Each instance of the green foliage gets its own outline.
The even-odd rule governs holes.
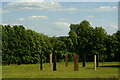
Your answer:
[[[42,34],[38,33],[36,33],[36,32],[29,29],[27,30],[21,25],[16,25],[12,27],[10,25],[6,25],[2,27],[3,33],[2,46],[3,44],[2,49],[3,53],[2,51],[3,63],[6,64],[11,64],[9,63],[19,64],[17,65],[24,63],[28,64],[29,63],[38,63],[40,59],[40,53],[45,54],[46,50],[47,50],[47,46],[45,40],[43,40],[47,38],[48,37]]]
[[[2,25],[0,25],[0,65],[2,65]]]
[[[84,20],[79,24],[71,24],[70,27],[69,36],[51,37],[49,37],[43,34],[35,32],[35,31],[28,29],[24,29],[26,28],[22,25],[16,25],[12,26],[8,25],[0,25],[0,57],[2,51],[2,60],[3,64],[25,64],[29,64],[38,63],[40,60],[40,54],[43,54],[43,61],[45,62],[49,62],[49,54],[53,53],[57,54],[57,61],[59,61],[64,58],[64,54],[69,54],[69,59],[72,60],[72,54],[75,53],[79,54],[81,58],[82,53],[86,53],[87,58],[87,61],[93,61],[93,54],[97,54],[100,56],[101,62],[102,60],[107,61],[118,61],[119,57],[120,49],[120,31],[118,31],[112,35],[108,35],[105,30],[101,27],[99,27],[93,28],[88,21]]]
[[[114,34],[116,38],[115,46],[116,44],[115,51],[115,55],[114,59],[118,61],[120,61],[120,57],[119,59],[120,53],[120,31],[118,31]]]
[[[101,27],[97,27],[93,28],[88,21],[85,20],[83,21],[79,24],[72,24],[70,25],[70,29],[69,36],[72,41],[73,45],[72,48],[73,46],[73,51],[71,52],[75,52],[81,56],[83,52],[84,53],[87,53],[87,61],[94,61],[90,58],[93,57],[94,54],[98,54],[100,58],[100,59],[104,59],[105,62],[105,60],[110,61],[119,61],[115,59],[115,55],[120,52],[116,52],[119,51],[120,51],[119,46],[120,41],[118,36],[120,35],[119,32],[119,30],[116,34],[110,35],[108,35],[105,30],[106,29],[104,29]],[[115,35],[117,36],[114,36]]]

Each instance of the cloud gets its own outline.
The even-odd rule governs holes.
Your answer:
[[[55,22],[52,24],[62,27],[69,27],[71,25],[69,23],[65,22]]]
[[[20,18],[16,20],[23,21],[24,21],[24,18]]]
[[[58,3],[52,2],[10,2],[12,3],[8,3],[5,7],[15,9],[36,9],[38,10],[41,9],[39,10],[44,9],[50,9],[54,7],[58,7],[62,6]]]
[[[109,24],[108,26],[104,27],[105,29],[108,33],[108,34],[112,34],[116,32],[118,30],[118,26],[114,24]]]
[[[2,9],[0,7],[0,14],[2,14]]]
[[[86,18],[93,18],[95,16],[92,15],[88,15],[90,16],[86,16]]]
[[[67,8],[61,7],[61,8],[54,10],[51,11],[77,11],[79,9],[74,8],[70,7],[72,8]]]
[[[26,18],[22,18],[16,19],[20,21],[28,20],[32,20],[35,19],[33,20],[38,19],[43,19],[41,20],[45,19],[44,20],[49,18],[46,16],[30,16]]]
[[[108,34],[112,34],[118,30],[118,24],[115,20],[115,22],[112,22],[106,19],[91,19],[90,22],[91,22],[93,27],[103,27]]]
[[[18,2],[12,2],[5,5],[5,8],[15,10],[20,10],[18,9],[27,10],[42,10],[55,11],[77,11],[78,9],[77,8],[69,7],[63,7],[60,3],[56,2],[20,2],[16,1]]]
[[[118,29],[118,26],[114,24],[111,24],[109,25],[111,29]]]
[[[66,18],[60,18],[56,20],[60,21],[68,21],[68,19]]]
[[[44,0],[17,0],[20,2],[44,2]]]
[[[43,2],[45,0],[2,0],[2,2]]]
[[[101,6],[101,7],[93,9],[92,11],[99,12],[108,12],[117,10],[117,7],[115,6]]]
[[[2,10],[2,14],[7,14],[11,12],[8,10]]]
[[[46,16],[30,16],[27,18],[32,19],[48,19],[48,17]]]
[[[58,22],[54,22],[50,25],[53,26],[51,28],[53,32],[51,33],[55,32],[55,35],[57,35],[61,36],[62,34],[63,36],[67,35],[70,30],[69,26],[71,25],[67,22],[63,22],[61,21],[62,22],[58,21]],[[56,33],[57,33],[58,34],[56,34]]]

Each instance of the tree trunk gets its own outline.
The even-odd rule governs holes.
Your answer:
[[[52,52],[50,55],[50,67],[52,67]]]
[[[82,53],[82,67],[85,67],[86,66],[85,61],[86,63],[86,52]]]
[[[40,54],[40,70],[43,70],[42,63],[42,54]]]
[[[74,71],[78,71],[78,62],[79,56],[76,54],[74,54]]]
[[[99,55],[97,53],[96,58],[96,62],[97,60],[96,67],[99,67]]]
[[[66,67],[68,67],[68,54],[65,54],[65,59]]]
[[[10,62],[7,62],[8,65],[10,65]]]
[[[53,71],[56,71],[57,70],[56,65],[56,56],[54,52],[53,55]]]

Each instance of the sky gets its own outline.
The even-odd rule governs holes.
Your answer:
[[[52,2],[50,1],[59,2],[119,2],[119,0],[45,0],[43,1]],[[0,1],[4,2],[8,2],[21,1],[30,1],[28,2],[33,1],[35,2],[42,1],[44,0],[0,0]]]
[[[42,0],[35,2],[31,0],[31,3],[30,1],[22,2],[24,1],[18,2],[19,1],[7,2],[2,2],[2,5],[0,2],[0,6],[2,6],[2,11],[0,8],[0,17],[2,17],[2,24],[9,24],[13,25],[17,24],[20,25],[24,25],[26,29],[31,29],[36,31],[37,32],[42,33],[49,36],[67,36],[70,29],[70,27],[69,29],[70,24],[78,24],[83,20],[88,20],[91,24],[92,27],[102,27],[106,30],[108,34],[112,34],[116,32],[118,29],[118,3],[116,2],[52,2],[47,2]]]

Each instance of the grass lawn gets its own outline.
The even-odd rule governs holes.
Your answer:
[[[86,67],[81,67],[81,61],[79,64],[79,71],[74,71],[74,67],[73,62],[69,62],[69,63],[68,67],[65,67],[65,63],[63,62],[59,62],[61,63],[57,63],[57,71],[52,71],[52,68],[49,67],[49,63],[47,63],[43,64],[44,70],[40,71],[42,70],[39,70],[39,64],[30,64],[14,65],[16,64],[12,65],[8,66],[9,65],[3,65],[2,68],[2,77],[5,78],[117,78],[118,76],[118,68],[120,68],[120,67],[116,67],[117,64],[118,66],[118,62],[105,62],[103,65],[105,67],[98,67],[96,71],[94,69],[94,63],[92,62],[88,62],[86,63]],[[103,63],[99,63],[100,66],[102,66],[102,64]]]

